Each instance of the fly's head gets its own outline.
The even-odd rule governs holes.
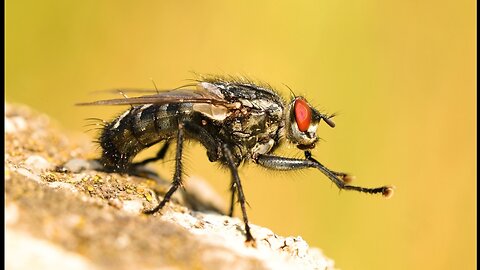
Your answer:
[[[322,119],[331,127],[335,127],[334,122],[330,119],[332,116],[325,115],[319,112],[308,103],[305,98],[299,96],[294,98],[288,106],[286,112],[286,136],[288,140],[297,146],[300,150],[306,150],[314,148],[317,141],[318,141],[317,130],[318,125]]]

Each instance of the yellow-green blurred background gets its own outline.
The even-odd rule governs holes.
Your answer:
[[[357,1],[117,1],[7,0],[6,5],[6,100],[29,105],[52,116],[67,130],[80,133],[86,131],[84,117],[111,118],[124,108],[74,107],[73,103],[118,96],[91,94],[92,91],[119,88],[153,88],[150,78],[162,89],[180,86],[193,76],[190,72],[246,75],[271,83],[288,96],[287,85],[327,112],[339,112],[334,130],[324,125],[319,129],[323,140],[314,152],[317,158],[332,169],[350,172],[358,176],[355,184],[369,186],[392,184],[398,188],[391,200],[352,192],[340,192],[321,173],[314,170],[290,173],[267,172],[253,165],[242,168],[241,174],[250,208],[248,212],[253,223],[268,227],[282,235],[301,235],[310,245],[319,247],[343,269],[473,269],[476,265],[476,101],[476,25],[476,2],[471,0],[451,1],[389,1],[379,0]],[[229,174],[218,170],[216,165],[209,163],[201,147],[190,144],[186,162],[188,174],[204,177],[228,201]],[[162,174],[169,177],[172,162],[158,166]],[[302,156],[291,148],[286,154]]]

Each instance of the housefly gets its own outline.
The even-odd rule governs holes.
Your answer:
[[[183,144],[185,140],[195,140],[205,147],[208,159],[212,162],[217,162],[228,168],[231,174],[231,196],[230,217],[232,213],[236,195],[240,205],[245,226],[246,241],[254,244],[255,240],[250,231],[245,205],[246,201],[238,171],[238,166],[249,161],[269,169],[286,171],[313,168],[318,169],[340,189],[381,195],[389,198],[393,193],[393,188],[389,186],[371,188],[349,185],[353,177],[343,172],[332,171],[312,157],[311,151],[318,141],[317,128],[322,121],[331,127],[335,126],[331,115],[323,114],[310,105],[303,96],[294,96],[287,102],[269,85],[256,83],[243,78],[221,77],[210,77],[204,76],[184,88],[159,92],[143,96],[95,101],[78,105],[131,105],[128,109],[112,121],[105,124],[98,140],[102,150],[102,154],[100,160],[106,170],[116,172],[129,172],[137,166],[162,159],[171,143],[176,141],[175,166],[172,184],[162,201],[155,207],[144,212],[151,215],[162,209],[174,193],[182,184],[182,162]],[[292,158],[275,155],[274,152],[283,141],[293,144],[304,153],[305,158]],[[162,141],[166,142],[155,157],[134,164],[133,158],[141,151]]]

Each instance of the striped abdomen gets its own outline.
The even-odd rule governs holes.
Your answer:
[[[106,126],[102,132],[99,140],[102,148],[102,154],[101,161],[107,170],[120,171],[127,171],[129,165],[133,159],[140,151],[157,143],[162,140],[168,139],[174,137],[178,128],[179,121],[188,116],[191,110],[192,104],[188,103],[182,104],[171,104],[159,105],[151,104],[134,107],[126,111]]]

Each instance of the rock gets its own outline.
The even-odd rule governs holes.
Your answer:
[[[101,169],[101,164],[96,160],[89,160],[77,158],[75,158],[68,161],[64,164],[60,166],[56,167],[58,171],[68,171],[74,173],[78,173],[87,170],[97,170]]]
[[[6,120],[9,124],[5,137],[5,156],[6,266],[10,269],[50,269],[54,268],[77,269],[281,269],[334,269],[333,261],[325,256],[319,249],[310,247],[301,237],[282,237],[267,228],[251,224],[252,232],[257,241],[257,248],[246,246],[242,220],[217,213],[224,211],[225,205],[217,194],[202,180],[189,179],[186,195],[174,197],[161,212],[149,217],[141,212],[155,207],[170,185],[169,181],[162,181],[148,173],[143,177],[96,171],[99,165],[87,159],[90,139],[73,142],[52,126],[48,118],[23,107],[7,105]]]
[[[52,167],[50,163],[44,158],[40,156],[34,155],[30,156],[25,160],[25,165],[26,167],[34,172],[40,173],[44,172]]]
[[[5,133],[12,133],[19,132],[27,128],[27,124],[23,118],[21,117],[10,117],[5,119]]]
[[[211,211],[219,213],[226,213],[226,205],[221,196],[213,190],[209,184],[205,181],[198,177],[192,176],[184,181],[184,187],[187,194],[185,197],[185,202],[189,208],[199,211]]]
[[[139,200],[126,200],[124,201],[123,202],[122,209],[127,212],[131,213],[138,214],[142,213],[143,207],[144,209],[142,202]]]
[[[95,269],[95,266],[90,263],[87,259],[75,253],[69,252],[60,247],[53,244],[47,241],[37,239],[27,234],[11,230],[6,231],[6,245],[9,249],[6,249],[6,256],[7,260],[5,265],[6,269],[59,269],[82,270]]]

